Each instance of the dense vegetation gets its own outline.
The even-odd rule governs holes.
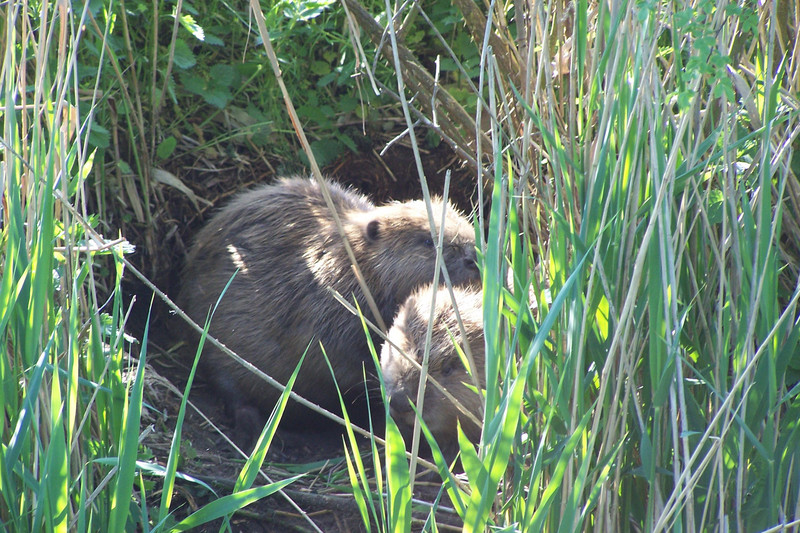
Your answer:
[[[129,310],[123,297],[122,279],[164,269],[157,255],[181,221],[165,224],[176,201],[196,209],[207,207],[186,169],[201,166],[220,172],[219,191],[241,186],[255,163],[291,169],[372,148],[370,128],[404,134],[419,160],[419,147],[444,142],[473,167],[478,190],[487,356],[484,434],[477,450],[464,441],[461,459],[467,478],[455,478],[440,457],[437,463],[448,498],[468,530],[797,530],[800,526],[800,158],[795,154],[800,130],[800,20],[789,2],[680,0],[475,3],[469,0],[415,2],[389,18],[390,3],[322,0],[249,2],[255,10],[218,1],[128,2],[6,2],[2,21],[2,250],[0,296],[0,403],[4,410],[0,456],[0,525],[12,531],[180,530],[226,515],[293,482],[254,483],[274,428],[271,424],[233,489],[180,523],[170,514],[182,435],[177,431],[168,464],[156,464],[140,444],[148,339],[126,336]],[[411,528],[412,490],[403,443],[388,424],[385,464],[376,455],[348,456],[353,491],[365,521],[384,531]],[[295,128],[310,137],[308,147],[296,139]]]

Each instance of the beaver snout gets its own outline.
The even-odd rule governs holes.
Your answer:
[[[475,252],[470,256],[468,256],[463,259],[463,264],[465,269],[476,276],[479,276],[479,271],[477,262],[477,258]]]
[[[471,250],[460,250],[455,257],[451,257],[447,264],[453,285],[473,286],[481,281],[479,268],[477,262],[477,255],[473,247]]]
[[[389,397],[389,403],[390,409],[393,415],[397,414],[401,415],[405,415],[413,412],[411,405],[411,399],[407,391],[403,390],[401,391],[397,391]]]
[[[404,385],[405,379],[400,383],[386,382],[386,400],[388,403],[391,417],[405,429],[413,427],[416,414],[413,409],[412,404],[416,397],[416,391],[410,389]]]

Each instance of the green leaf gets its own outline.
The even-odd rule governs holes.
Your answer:
[[[201,95],[205,92],[206,88],[205,80],[196,75],[187,73],[181,73],[180,78],[183,85],[186,90],[194,94]]]
[[[707,212],[710,225],[711,224],[719,224],[722,222],[724,203],[724,196],[721,190],[717,189],[710,189],[707,194]]]
[[[332,162],[344,152],[345,147],[340,141],[333,139],[322,139],[311,143],[312,151],[319,166],[324,166]],[[307,164],[307,158],[303,152],[300,156],[302,161]]]
[[[205,41],[205,36],[203,28],[197,23],[192,15],[188,14],[184,14],[180,16],[180,22],[182,26],[186,29],[197,39],[201,41]]]
[[[169,136],[162,141],[158,146],[156,151],[158,158],[162,159],[166,159],[170,157],[174,151],[177,145],[177,139],[173,136]]]
[[[127,523],[137,459],[139,431],[143,396],[145,365],[150,316],[148,312],[135,379],[128,395],[125,399],[124,413],[118,446],[120,451],[119,458],[119,468],[113,491],[109,521],[111,531],[123,531]]]
[[[110,145],[110,131],[93,121],[92,124],[89,135],[89,141],[91,145],[100,148],[108,148]]]
[[[195,66],[196,62],[195,56],[185,41],[181,39],[177,39],[175,43],[173,60],[177,68],[185,70]]]
[[[313,61],[310,66],[310,70],[315,74],[321,76],[330,73],[333,69],[330,63],[325,62],[321,61]]]
[[[274,494],[303,476],[299,475],[272,484],[261,486],[236,493],[214,500],[174,526],[170,531],[174,532],[187,531],[212,521],[229,515],[257,501]]]
[[[217,88],[212,88],[203,93],[203,99],[211,105],[220,109],[224,108],[229,103],[232,98],[231,92],[226,87],[215,87]]]
[[[216,64],[210,69],[209,74],[211,80],[214,85],[221,87],[232,87],[240,85],[241,81],[238,70],[233,66],[225,64]]]

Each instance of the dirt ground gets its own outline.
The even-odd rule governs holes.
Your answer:
[[[305,471],[305,476],[282,492],[248,506],[231,521],[231,530],[239,532],[273,532],[295,531],[356,532],[366,530],[352,495],[344,454],[343,435],[341,429],[313,423],[307,431],[279,430],[271,446],[263,469],[272,480],[280,480]],[[230,434],[232,429],[222,407],[201,378],[193,388],[189,399],[205,416],[189,407],[183,430],[182,447],[183,459],[178,471],[194,476],[210,485],[219,496],[229,494],[244,460],[215,428]],[[186,363],[177,356],[173,340],[166,331],[151,326],[150,363],[152,367],[145,400],[151,406],[142,425],[152,427],[144,443],[158,463],[166,464],[180,401],[177,391],[183,390],[188,372]],[[348,154],[325,169],[325,174],[362,191],[377,203],[422,197],[413,157],[409,148],[397,143],[382,158],[376,153]],[[161,243],[160,249],[149,249],[145,237],[137,244],[139,265],[163,291],[173,295],[178,291],[181,258],[191,242],[192,236],[213,211],[210,207],[198,210],[175,191],[164,191],[165,199],[161,215],[165,222],[157,241]],[[441,194],[446,170],[452,170],[450,198],[462,211],[471,211],[476,195],[474,170],[460,166],[447,146],[441,145],[423,154],[423,163],[433,194]],[[191,183],[194,192],[219,207],[231,193],[256,183],[271,181],[275,176],[268,165],[257,172],[251,166],[247,175],[238,174],[222,188],[218,172],[187,172],[184,179]],[[193,483],[178,481],[173,505],[176,518],[183,518],[214,498],[207,490]],[[128,294],[137,298],[130,324],[135,336],[142,328],[147,310],[141,302],[150,302],[150,292],[141,282],[130,281],[124,286]],[[423,501],[434,501],[441,484],[427,482],[415,486],[415,497]],[[457,516],[445,512],[437,514],[439,530],[459,530]],[[168,308],[156,301],[151,324],[163,324]],[[372,465],[368,438],[361,438],[360,446],[365,465]],[[421,530],[426,513],[422,511],[413,530]],[[198,530],[218,531],[221,520]],[[377,420],[375,431],[381,437],[384,431]],[[156,507],[161,494],[150,494]]]
[[[271,481],[279,481],[303,472],[305,476],[279,493],[248,506],[230,522],[234,532],[257,532],[316,531],[315,527],[326,533],[366,531],[351,491],[343,444],[344,432],[334,427],[314,427],[302,431],[279,428],[267,455],[263,470]],[[221,433],[232,434],[232,427],[209,387],[201,380],[193,386],[182,433],[182,461],[178,472],[190,475],[208,484],[220,496],[229,494],[245,459]],[[145,403],[154,407],[145,413],[142,428],[149,427],[144,444],[153,455],[152,459],[162,465],[166,465],[180,402],[179,392],[185,385],[185,376],[180,372],[181,362],[169,369],[176,361],[168,354],[160,351],[160,346],[151,346],[155,351],[148,373]],[[177,519],[184,518],[215,497],[199,484],[178,480],[172,505]],[[441,483],[422,481],[415,485],[415,498],[432,503],[440,490]],[[359,436],[359,448],[369,475],[373,476],[371,466],[373,460],[368,439]],[[445,511],[436,515],[440,530],[458,529],[456,516]],[[203,532],[219,531],[220,520],[195,530]],[[415,531],[421,530],[426,513],[419,510]],[[160,493],[152,493],[150,505],[158,507]],[[374,432],[382,437],[384,432],[379,423]],[[269,483],[263,476],[256,484]]]

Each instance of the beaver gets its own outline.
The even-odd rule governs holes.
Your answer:
[[[451,297],[447,288],[435,288],[429,285],[416,290],[401,306],[381,350],[380,362],[390,414],[406,438],[410,435],[416,415],[409,402],[416,402],[420,376],[419,366],[422,362],[434,290],[436,294],[428,369],[428,373],[478,420],[482,420],[483,412],[482,401],[465,366],[468,356],[463,360],[454,346],[454,342],[463,348],[467,343],[476,368],[472,371],[481,389],[485,388],[485,351],[483,329],[482,295],[479,289],[472,287],[454,288],[455,301],[466,335],[465,339],[458,324]],[[447,459],[452,460],[458,452],[457,431],[457,419],[468,438],[475,444],[479,441],[482,430],[433,384],[429,381],[425,387],[422,417]]]
[[[372,317],[337,228],[317,182],[308,178],[291,177],[241,193],[220,210],[198,234],[187,258],[178,302],[191,318],[201,324],[233,276],[210,324],[210,334],[261,370],[284,384],[308,350],[292,391],[323,407],[338,411],[339,399],[325,356],[329,359],[339,389],[351,399],[364,395],[364,363],[372,364],[367,339],[360,321],[335,300],[331,288],[349,300],[355,300],[368,318]],[[433,281],[436,251],[424,202],[420,200],[390,203],[376,208],[365,196],[332,181],[326,183],[364,279],[384,322],[388,324],[403,301],[419,286]],[[207,342],[201,360],[201,369],[224,398],[228,412],[234,416],[237,432],[265,418],[277,402],[280,392]],[[479,280],[473,225],[454,208],[438,199],[432,202],[438,235],[442,212],[446,208],[442,256],[453,284],[469,284]],[[311,412],[295,402],[288,402],[281,424],[304,427]]]

